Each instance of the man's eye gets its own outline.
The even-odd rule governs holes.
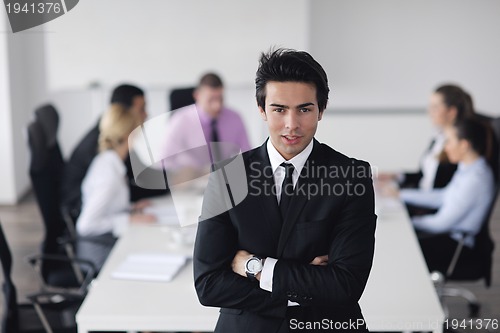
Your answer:
[[[276,112],[281,112],[285,111],[281,108],[277,108],[272,111]]]
[[[308,112],[311,110],[308,108],[301,108],[300,111],[303,112]]]

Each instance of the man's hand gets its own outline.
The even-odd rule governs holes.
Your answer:
[[[152,205],[152,202],[149,200],[141,200],[132,205],[132,209],[133,211],[138,213],[142,212],[143,209]]]
[[[232,264],[232,271],[244,277],[248,277],[246,275],[245,268],[245,264],[248,259],[252,257],[252,254],[244,250],[239,250],[233,259]]]
[[[131,214],[129,219],[131,223],[144,224],[152,224],[156,222],[157,220],[156,216],[151,214],[150,214],[135,213]]]
[[[242,276],[247,277],[245,270],[245,265],[246,261],[254,255],[244,250],[239,250],[234,257],[231,265],[233,272]],[[328,255],[319,256],[314,258],[310,263],[312,265],[324,266],[328,264]],[[260,279],[261,272],[256,275],[256,280],[260,280]]]
[[[310,263],[311,265],[315,265],[326,266],[328,263],[328,255],[322,255],[324,256],[319,256],[314,258]]]

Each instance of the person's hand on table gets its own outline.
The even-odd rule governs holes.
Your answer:
[[[251,254],[247,251],[243,250],[239,250],[234,257],[231,265],[233,272],[242,276],[247,277],[245,270],[245,264],[247,260],[251,258],[254,254]],[[322,256],[318,256],[313,259],[310,263],[312,265],[324,266],[328,264],[328,255],[324,255]],[[255,277],[256,279],[260,281],[260,271]]]
[[[156,222],[157,220],[156,216],[151,214],[136,213],[132,213],[130,216],[130,221],[131,223],[146,224],[152,224]]]
[[[143,209],[152,205],[152,202],[149,200],[141,200],[135,203],[134,203],[132,207],[133,211],[139,211],[139,212],[143,210]]]
[[[383,173],[378,173],[378,175],[376,177],[377,180],[382,182],[395,181],[397,180],[398,176],[396,173],[387,173],[381,172]]]
[[[387,197],[398,198],[399,196],[399,192],[400,192],[399,188],[398,188],[394,186],[387,186],[383,187],[380,193],[384,196]]]

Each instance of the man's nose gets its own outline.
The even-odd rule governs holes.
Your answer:
[[[296,129],[299,127],[299,123],[300,124],[298,115],[294,112],[293,111],[289,111],[285,118],[285,127],[289,129]]]

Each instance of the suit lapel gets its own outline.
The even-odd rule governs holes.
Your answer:
[[[315,185],[319,186],[319,178],[315,178],[311,177],[312,165],[322,165],[322,157],[320,153],[320,143],[313,138],[313,149],[302,170],[299,178],[295,187],[295,193],[290,202],[290,206],[284,219],[279,240],[277,253],[279,258],[282,256],[285,246],[301,212],[309,198],[308,191],[311,185]],[[298,189],[302,188],[302,190]]]
[[[257,186],[252,185],[251,188],[258,187],[261,193],[258,197],[258,201],[260,202],[262,211],[274,235],[279,236],[281,231],[281,214],[278,205],[276,196],[273,190],[270,194],[270,189],[274,187],[275,183],[267,150],[267,140],[256,152],[250,159],[250,180],[252,181],[257,179]],[[256,165],[252,165],[252,163],[256,163]]]

